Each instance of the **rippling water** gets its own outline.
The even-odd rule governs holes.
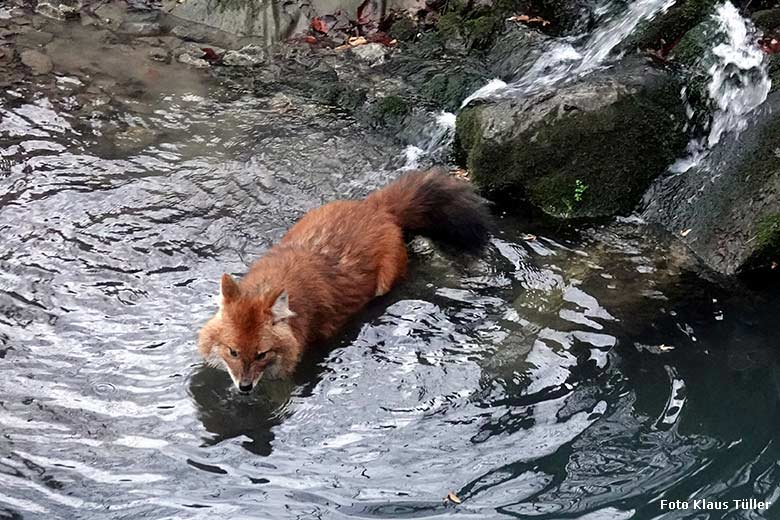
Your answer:
[[[630,222],[575,232],[545,228],[517,217],[500,218],[499,230],[484,257],[468,259],[443,253],[427,240],[415,239],[410,278],[391,294],[373,303],[329,350],[312,356],[293,382],[264,383],[251,398],[235,394],[226,375],[203,367],[193,344],[197,328],[214,312],[218,277],[224,270],[239,274],[306,210],[333,198],[360,195],[392,178],[404,163],[402,148],[364,130],[344,116],[281,92],[262,98],[230,97],[215,87],[163,97],[135,99],[89,119],[42,97],[14,91],[4,93],[0,125],[4,171],[0,184],[0,230],[5,241],[0,255],[0,518],[19,518],[529,518],[638,519],[658,517],[660,498],[756,498],[774,501],[780,493],[776,332],[778,291],[748,292],[704,280],[684,251]],[[669,513],[668,518],[772,518],[768,512]],[[463,500],[457,507],[442,500],[452,490]]]

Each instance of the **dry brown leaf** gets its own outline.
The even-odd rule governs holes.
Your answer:
[[[455,504],[461,504],[462,500],[453,492],[449,492],[446,498],[446,500],[447,500]]]
[[[347,42],[349,46],[353,47],[361,45],[368,43],[368,42],[365,37],[361,36],[357,36],[359,37],[350,37]]]
[[[513,21],[521,23],[530,24],[541,24],[544,28],[552,23],[538,16],[531,17],[528,15],[522,14],[524,15],[516,15],[508,18],[507,21]]]
[[[457,178],[465,180],[470,180],[470,172],[467,170],[463,168],[455,168],[450,170],[450,174]]]

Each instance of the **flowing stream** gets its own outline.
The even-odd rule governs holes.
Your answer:
[[[226,374],[203,366],[195,347],[195,332],[213,312],[220,273],[242,274],[305,211],[335,198],[360,196],[392,179],[415,158],[386,136],[368,131],[351,118],[284,88],[251,97],[205,79],[181,81],[172,75],[159,79],[159,90],[105,105],[88,118],[74,102],[55,103],[33,85],[0,93],[0,363],[0,519],[181,519],[516,518],[610,520],[659,518],[661,499],[728,501],[751,498],[775,502],[780,496],[779,378],[776,331],[778,288],[724,287],[707,279],[684,248],[627,220],[573,232],[497,213],[497,230],[486,253],[474,259],[444,252],[428,240],[413,239],[409,279],[361,313],[332,345],[308,359],[294,381],[266,381],[249,397],[236,394]],[[777,518],[777,505],[770,510],[676,511],[663,518]],[[79,81],[62,75],[57,86],[65,92]],[[433,130],[430,142],[446,142],[447,133]],[[437,129],[452,126],[452,116],[443,114]],[[459,506],[443,499],[450,491],[461,499]]]

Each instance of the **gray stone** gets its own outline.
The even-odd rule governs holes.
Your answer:
[[[21,53],[20,57],[23,64],[30,68],[34,75],[41,75],[50,73],[54,67],[51,60],[47,55],[35,50],[26,50]]]
[[[21,47],[43,47],[52,41],[54,36],[51,33],[43,31],[33,31],[20,35],[17,39],[17,45]]]
[[[351,52],[359,58],[367,63],[371,66],[375,66],[385,62],[388,50],[384,45],[377,43],[366,43],[368,44],[359,45],[351,48]]]
[[[256,46],[246,46],[237,51],[229,50],[225,53],[222,59],[222,64],[228,66],[252,66],[263,62],[265,58],[265,54],[264,50]]]
[[[139,36],[152,36],[160,34],[162,30],[159,23],[153,22],[126,22],[122,23],[119,29],[120,32],[127,34]]]
[[[39,0],[34,11],[48,17],[62,20],[73,17],[78,16],[79,13],[83,6],[82,0]]]

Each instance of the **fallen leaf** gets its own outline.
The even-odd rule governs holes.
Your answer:
[[[693,229],[689,228],[688,229],[680,231],[680,235],[683,237],[686,237],[692,230]]]
[[[311,44],[316,44],[317,42],[317,41],[316,37],[309,35],[308,37],[307,35],[304,39],[305,42]]]
[[[359,37],[350,37],[347,42],[349,46],[353,47],[366,44],[368,41],[365,37],[361,36],[357,36]]]
[[[446,500],[447,500],[455,504],[461,504],[462,502],[460,498],[453,492],[449,492],[446,498]]]
[[[222,56],[217,54],[212,48],[200,48],[205,54],[200,58],[211,63],[217,63],[222,60]]]
[[[531,17],[528,15],[522,14],[524,15],[517,15],[507,18],[508,21],[512,21],[522,23],[529,25],[536,24],[542,25],[544,28],[552,23],[538,16]]]
[[[327,34],[336,23],[337,21],[336,17],[331,15],[325,15],[325,16],[313,18],[310,24],[311,28],[315,31],[323,34]]]
[[[463,168],[457,168],[450,170],[450,174],[456,177],[457,178],[465,180],[470,180],[470,172],[467,170]]]

